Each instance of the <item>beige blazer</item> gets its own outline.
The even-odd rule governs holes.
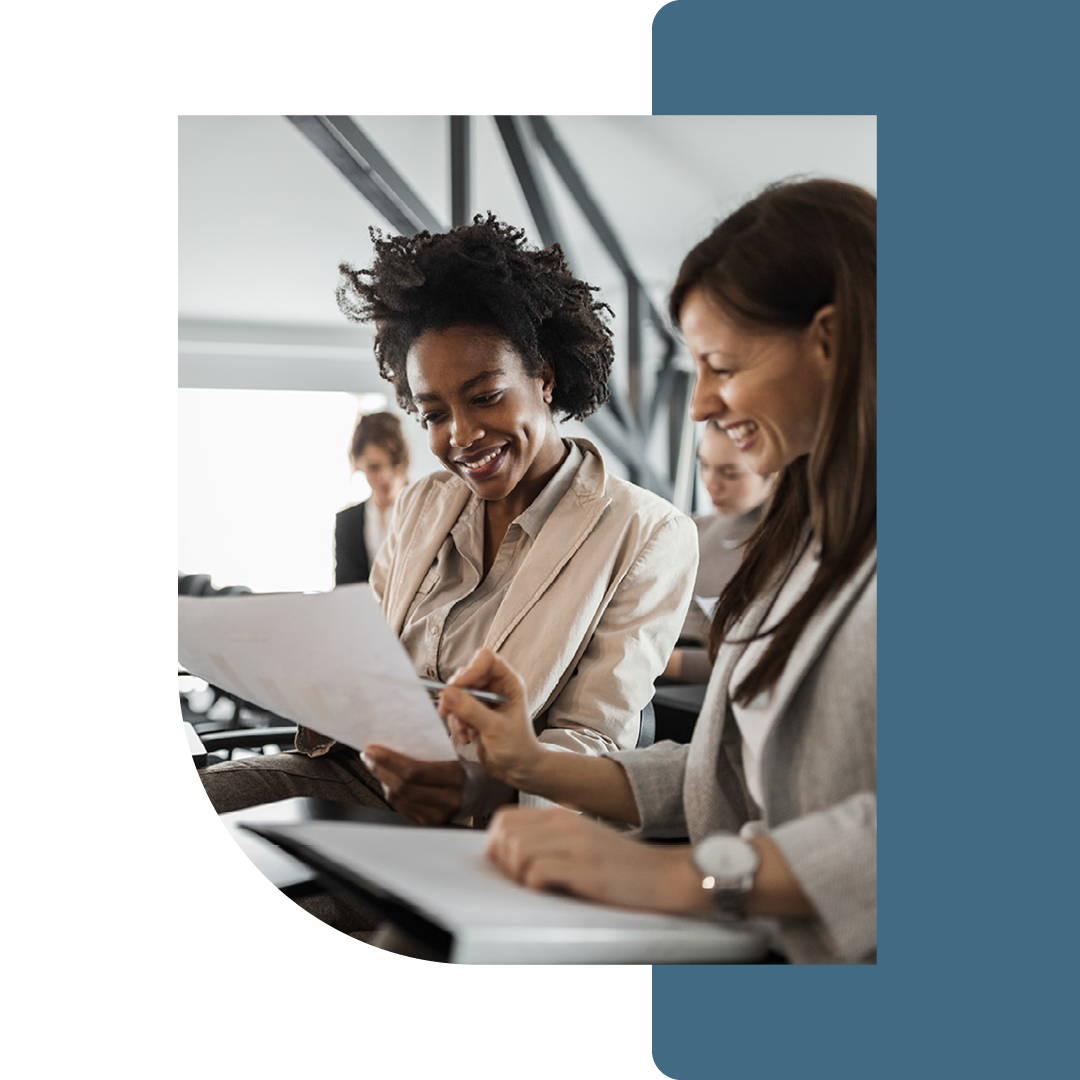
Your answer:
[[[695,844],[716,832],[769,833],[820,915],[817,919],[780,921],[784,948],[791,961],[804,963],[873,962],[876,958],[876,550],[860,565],[838,592],[812,617],[794,649],[775,689],[778,716],[764,744],[761,760],[764,806],[758,809],[745,786],[738,728],[730,710],[729,687],[731,673],[746,644],[724,644],[719,653],[690,746],[664,742],[649,749],[612,755],[625,767],[642,817],[644,835],[687,836]],[[754,603],[730,637],[746,638],[759,629],[780,584]]]
[[[584,458],[570,489],[551,512],[509,588],[486,635],[485,645],[497,652],[524,678],[529,712],[544,743],[591,754],[636,745],[642,710],[653,696],[653,684],[669,658],[691,598],[697,565],[696,531],[692,521],[664,499],[607,473],[598,450],[586,440],[576,439]],[[427,577],[439,550],[469,498],[469,487],[455,475],[442,471],[422,479],[398,496],[391,530],[372,568],[371,585],[394,632],[400,634],[411,602],[419,589],[439,587]]]

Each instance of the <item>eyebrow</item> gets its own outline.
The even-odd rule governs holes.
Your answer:
[[[505,370],[500,368],[484,371],[462,383],[459,389],[464,393],[479,384],[491,378],[505,375]],[[440,400],[440,395],[432,393],[413,394],[413,401],[418,404]]]

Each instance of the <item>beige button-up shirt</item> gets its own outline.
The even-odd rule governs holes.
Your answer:
[[[420,674],[429,678],[446,680],[470,661],[478,649],[482,648],[507,590],[553,510],[570,489],[583,460],[582,450],[570,443],[561,466],[530,506],[510,524],[488,575],[483,577],[485,502],[472,493],[440,549],[408,611],[400,638]]]
[[[640,729],[640,714],[653,695],[653,683],[669,657],[690,600],[697,563],[696,531],[691,520],[663,499],[607,473],[597,449],[585,439],[573,439],[571,453],[548,487],[517,521],[522,534],[506,548],[506,557],[515,561],[513,572],[488,574],[502,594],[489,605],[475,588],[443,599],[439,557],[473,497],[463,479],[446,472],[429,474],[404,491],[396,501],[390,530],[371,572],[371,586],[393,632],[403,638],[408,621],[465,601],[484,604],[485,618],[475,618],[473,608],[461,607],[462,624],[475,622],[481,645],[496,651],[523,677],[527,711],[543,744],[553,749],[594,754],[635,745]],[[434,654],[435,669],[448,674],[475,645],[468,635],[451,642],[446,618],[434,623],[443,641]],[[314,756],[327,752],[333,741],[302,728],[297,736],[296,748]],[[426,651],[420,659],[410,650],[419,673],[424,674]],[[481,564],[478,543],[473,558]]]

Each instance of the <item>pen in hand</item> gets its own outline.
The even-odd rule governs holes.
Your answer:
[[[455,686],[455,688],[467,693],[485,702],[500,704],[506,703],[508,699],[503,696],[490,692]],[[447,683],[427,678],[420,678],[421,683],[427,690],[437,692],[448,686]]]

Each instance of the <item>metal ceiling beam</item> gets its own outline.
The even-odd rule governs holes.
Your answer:
[[[671,377],[675,369],[673,363],[677,348],[676,340],[671,335],[665,335],[663,339],[664,352],[658,370],[654,393],[649,402],[646,426],[650,431],[654,428],[660,410],[666,399],[666,389],[672,384]]]
[[[641,382],[642,347],[642,323],[647,318],[661,337],[665,348],[658,371],[662,372],[672,363],[676,350],[676,344],[664,319],[647,294],[614,230],[572,160],[555,133],[550,121],[545,116],[529,116],[528,122],[533,135],[612,259],[623,274],[626,283],[628,303],[628,332],[627,345],[630,398],[635,417],[644,433],[651,432],[658,413],[655,393],[648,408],[642,409],[643,390]]]
[[[559,228],[550,196],[521,126],[521,118],[510,116],[496,116],[495,121],[541,239],[542,244],[547,247],[563,240],[565,245],[565,232]]]
[[[632,482],[645,487],[671,500],[674,495],[672,482],[656,470],[646,456],[644,443],[639,435],[629,431],[616,419],[608,403],[582,422],[595,433],[597,437],[627,467]]]
[[[697,463],[696,459],[697,439],[696,425],[687,417],[692,390],[692,375],[674,366],[671,370],[675,385],[668,400],[669,418],[669,467],[672,474],[674,492],[672,499],[679,508],[688,513],[694,512],[695,506]]]
[[[633,282],[640,291],[645,303],[645,312],[660,334],[666,339],[671,337],[664,319],[648,297],[613,229],[557,136],[548,119],[543,116],[529,116],[528,120],[534,134],[556,171],[606,249],[629,283]]]
[[[451,188],[451,226],[455,227],[469,223],[469,210],[471,203],[471,145],[470,116],[450,116],[450,166]]]
[[[560,227],[534,151],[528,140],[520,117],[496,116],[495,120],[543,245],[548,247],[558,242],[566,254],[566,235]],[[614,421],[621,423],[626,431],[640,437],[642,433],[638,420],[638,414],[632,403],[626,399],[614,381],[609,381],[610,406]],[[633,459],[626,459],[627,468],[638,468]]]
[[[446,231],[437,218],[349,116],[288,116],[289,121],[316,146],[398,232],[409,235],[425,230],[436,232]]]
[[[631,407],[643,430],[647,430],[647,418],[642,415],[642,326],[641,301],[644,297],[640,287],[635,279],[627,278],[627,316],[628,328],[627,339],[628,381],[628,394]]]
[[[689,427],[685,413],[689,402],[690,377],[674,365],[679,343],[669,330],[666,320],[649,298],[614,230],[545,116],[527,117],[532,134],[625,279],[628,303],[628,330],[627,345],[630,403],[635,421],[646,436],[653,431],[665,404],[668,433],[668,460],[670,479],[676,486],[675,493],[682,501],[693,496],[693,435],[687,440],[683,429]],[[643,356],[642,335],[646,319],[653,326],[662,341],[663,349],[651,398],[645,403],[641,377]]]

